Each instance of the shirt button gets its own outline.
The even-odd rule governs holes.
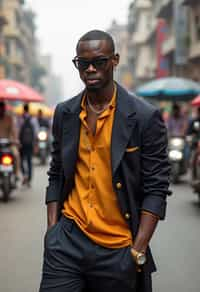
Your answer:
[[[129,213],[125,213],[124,217],[125,215],[125,219],[128,219],[126,220],[130,219],[130,214]]]
[[[122,187],[122,185],[119,181],[117,184],[116,182],[116,187],[117,189],[121,189]]]

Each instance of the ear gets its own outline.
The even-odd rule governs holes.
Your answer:
[[[115,67],[119,64],[120,56],[118,53],[114,55],[113,60],[113,67]]]

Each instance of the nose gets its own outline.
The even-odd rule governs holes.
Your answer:
[[[96,72],[96,67],[95,69],[94,65],[90,64],[89,65],[86,71],[89,72]]]

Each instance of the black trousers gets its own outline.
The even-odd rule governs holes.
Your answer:
[[[136,292],[136,267],[130,252],[130,247],[115,249],[111,249],[100,246],[92,241],[87,237],[84,234],[73,221],[62,216],[58,223],[48,230],[45,236],[45,244],[42,278],[40,286],[40,292],[80,292],[84,291],[89,292]]]
[[[31,147],[22,147],[21,152],[20,150],[21,162],[21,169],[23,176],[25,176],[27,177],[29,182],[31,181],[32,177],[32,164],[33,152],[33,148]]]

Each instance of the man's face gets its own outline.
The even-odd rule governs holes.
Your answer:
[[[104,40],[92,40],[88,41],[84,41],[80,42],[77,51],[77,56],[76,58],[80,77],[85,84],[87,89],[91,91],[102,89],[108,85],[109,83],[113,81],[113,67],[118,65],[119,60],[119,56],[112,53],[111,47],[108,41]]]

